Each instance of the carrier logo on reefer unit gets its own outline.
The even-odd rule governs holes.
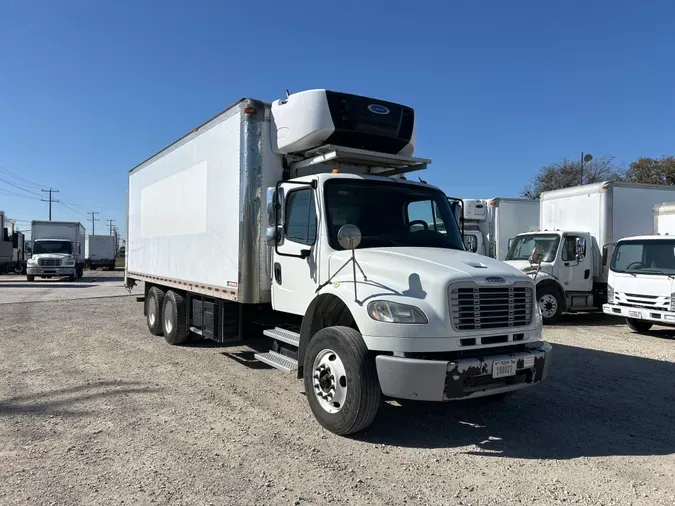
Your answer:
[[[495,277],[486,277],[485,280],[486,283],[505,283],[505,279],[501,277]]]
[[[382,105],[376,104],[371,104],[367,106],[369,110],[374,113],[377,114],[385,115],[390,113],[390,110],[386,107]]]

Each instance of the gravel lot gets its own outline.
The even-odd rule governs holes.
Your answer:
[[[24,282],[0,279],[0,504],[234,504],[378,504],[485,505],[536,504],[673,505],[675,487],[675,334],[661,329],[648,337],[631,334],[621,322],[594,315],[569,316],[562,325],[546,328],[546,339],[555,344],[555,360],[547,383],[498,402],[473,401],[449,404],[386,403],[372,428],[354,438],[340,438],[323,430],[313,419],[298,379],[250,361],[248,348],[207,345],[173,348],[147,332],[141,304],[121,290],[121,273],[97,273],[95,283],[88,272],[79,289],[57,289],[46,282],[28,288]]]

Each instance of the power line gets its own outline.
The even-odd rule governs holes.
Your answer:
[[[40,188],[48,185],[39,184],[32,181],[9,170],[3,166],[0,165],[0,172],[3,172],[10,176],[14,177],[14,178],[24,182],[24,184],[27,184]]]
[[[89,215],[91,215],[92,227],[92,235],[95,235],[95,222],[100,220],[95,218],[95,216],[101,213],[93,211],[87,213]]]
[[[34,192],[33,191],[22,187],[13,183],[12,182],[2,178],[0,178],[0,182],[1,181],[25,192],[41,197],[42,196],[38,193]]]
[[[52,202],[60,202],[57,200],[53,200],[52,197],[52,193],[56,193],[60,190],[55,190],[51,188],[47,189],[49,190],[42,189],[41,191],[49,194],[49,199],[47,200],[42,199],[42,201],[47,202],[49,202],[49,221],[53,220],[52,219]]]
[[[0,189],[0,194],[21,198],[28,199],[36,200],[40,200],[40,198],[22,194],[8,190],[4,189]]]

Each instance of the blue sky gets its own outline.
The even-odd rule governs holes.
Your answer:
[[[470,197],[516,196],[541,165],[585,152],[615,156],[618,163],[626,165],[639,156],[675,155],[675,33],[672,28],[675,6],[673,1],[444,1],[276,2],[84,0],[36,1],[0,0],[0,167],[26,178],[22,181],[0,171],[0,208],[10,217],[27,220],[47,218],[47,206],[36,195],[7,184],[6,180],[39,194],[41,185],[56,187],[64,204],[54,204],[54,219],[86,219],[86,211],[99,211],[101,220],[113,219],[124,229],[127,171],[242,96],[271,100],[282,97],[285,89],[329,88],[404,103],[417,109],[418,123],[417,155],[434,160],[423,177],[453,196]]]

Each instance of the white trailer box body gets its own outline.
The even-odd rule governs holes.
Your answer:
[[[649,233],[652,229],[654,206],[675,198],[675,187],[658,185],[636,184],[617,182],[604,182],[595,184],[544,192],[540,198],[540,230],[578,231],[589,233],[593,240],[592,248],[594,271],[596,281],[606,281],[607,268],[602,269],[603,259],[611,256],[613,244],[621,238]]]
[[[654,207],[653,216],[654,220],[653,233],[664,235],[675,235],[675,202],[669,202],[660,204]]]
[[[90,235],[86,237],[85,254],[86,262],[92,267],[101,266],[114,267],[116,256],[116,237],[109,235]]]
[[[280,155],[272,153],[270,143],[262,143],[261,169],[257,173],[244,170],[246,153],[245,143],[258,141],[255,133],[240,135],[242,101],[228,109],[173,145],[130,171],[128,197],[128,242],[126,248],[126,269],[130,276],[159,277],[193,286],[197,291],[245,303],[271,302],[270,277],[260,275],[266,264],[265,227],[262,219],[265,205],[264,188],[275,185],[282,177],[283,168]],[[263,137],[269,137],[269,122],[262,122]]]
[[[489,222],[489,243],[490,247],[489,256],[505,261],[509,247],[509,240],[513,238],[520,233],[538,230],[540,207],[539,201],[513,198],[494,198],[488,200]]]

